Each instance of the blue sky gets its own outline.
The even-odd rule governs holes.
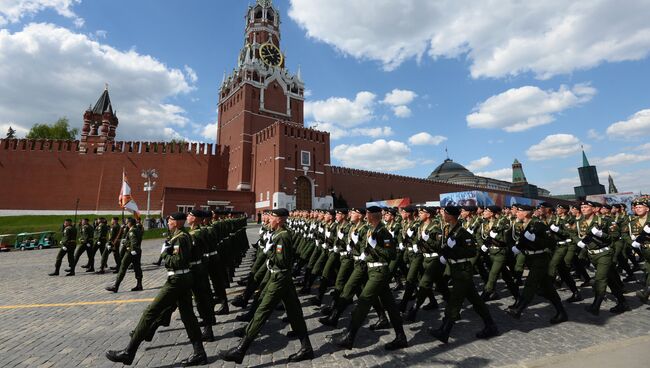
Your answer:
[[[493,2],[471,1],[363,0],[355,1],[273,0],[282,16],[282,47],[290,71],[301,70],[308,92],[305,123],[332,132],[332,164],[393,172],[407,176],[426,177],[445,157],[445,147],[453,160],[469,166],[474,172],[502,179],[509,179],[512,160],[520,159],[529,181],[551,190],[554,194],[571,193],[578,180],[576,167],[581,163],[580,146],[584,145],[591,163],[597,164],[602,178],[611,172],[620,190],[649,192],[650,132],[650,62],[647,57],[650,50],[649,2],[577,1],[568,7],[562,0],[529,5],[507,0]],[[80,127],[83,110],[97,99],[107,81],[120,121],[118,140],[160,140],[178,137],[203,141],[213,141],[218,90],[224,71],[231,71],[243,44],[244,16],[249,1],[10,0],[0,5],[0,87],[0,128],[4,133],[10,124],[22,134],[34,123],[53,121],[64,115]]]

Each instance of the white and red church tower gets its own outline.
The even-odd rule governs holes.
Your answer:
[[[221,157],[228,161],[227,180],[227,190],[238,191],[250,191],[255,194],[256,210],[284,207],[292,209],[332,208],[330,173],[330,139],[329,134],[304,127],[304,85],[300,72],[292,73],[287,69],[284,54],[281,50],[280,13],[273,5],[271,0],[257,0],[256,4],[247,9],[244,44],[238,58],[237,66],[231,74],[224,77],[219,93],[217,142],[221,150]]]

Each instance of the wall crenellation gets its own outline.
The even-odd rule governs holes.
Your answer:
[[[212,143],[202,143],[196,142],[188,143],[150,142],[118,141],[107,147],[107,151],[103,154],[110,153],[161,154],[182,153],[188,153],[203,156],[217,156],[217,145]],[[11,151],[39,151],[62,152],[78,152],[80,143],[79,141],[41,139],[0,139],[0,150]],[[88,154],[93,154],[93,152],[88,152]]]

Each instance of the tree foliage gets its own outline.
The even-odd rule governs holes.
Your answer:
[[[72,128],[70,127],[68,118],[64,117],[59,119],[54,124],[35,124],[30,130],[25,138],[32,139],[75,140],[79,132],[78,128]]]

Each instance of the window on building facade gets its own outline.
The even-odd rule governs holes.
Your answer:
[[[310,152],[306,151],[301,151],[301,166],[311,166],[311,157]]]

